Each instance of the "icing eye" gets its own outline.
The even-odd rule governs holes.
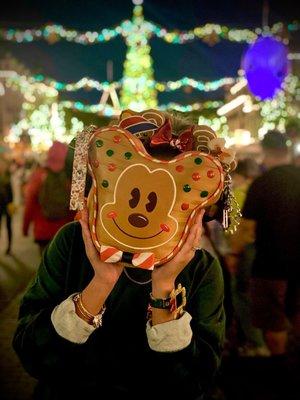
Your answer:
[[[134,188],[131,192],[132,199],[129,200],[129,204],[131,208],[135,208],[138,204],[140,199],[140,192],[138,188]]]
[[[152,212],[156,206],[157,202],[157,196],[155,192],[150,192],[150,193],[147,198],[149,201],[150,202],[146,204],[146,209],[148,212]]]

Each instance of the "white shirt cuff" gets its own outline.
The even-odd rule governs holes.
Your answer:
[[[192,330],[190,326],[190,322],[192,318],[188,312],[184,312],[184,314],[178,319],[155,325],[156,326],[151,326],[150,320],[147,323],[146,328],[146,332],[148,340],[148,343],[151,349],[158,352],[174,352],[179,351],[187,347],[191,343],[192,335]]]
[[[96,328],[86,322],[77,315],[75,309],[75,305],[72,299],[74,295],[73,293],[72,295],[55,307],[51,314],[51,320],[54,327],[57,333],[62,337],[74,343],[81,344],[85,343],[88,339],[90,335]]]

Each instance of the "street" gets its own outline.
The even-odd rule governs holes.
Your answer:
[[[11,255],[5,255],[6,243],[6,236],[5,221],[2,221],[0,240],[0,361],[0,398],[3,400],[25,400],[30,399],[35,382],[23,369],[11,345],[12,339],[16,326],[19,304],[21,298],[23,293],[34,274],[37,268],[39,261],[39,252],[38,247],[33,241],[32,236],[27,237],[23,237],[21,230],[22,208],[13,216],[13,242]]]

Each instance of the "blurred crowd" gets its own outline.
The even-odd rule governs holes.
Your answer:
[[[72,159],[73,155],[72,151],[67,144],[55,140],[48,152],[38,157],[33,157],[15,158],[8,152],[3,152],[0,162],[0,208],[1,222],[5,222],[7,233],[7,243],[6,254],[11,253],[13,241],[12,223],[12,219],[16,211],[21,211],[23,220],[22,225],[23,233],[26,237],[32,229],[32,236],[42,252],[45,247],[53,237],[60,227],[74,219],[74,213],[69,210],[69,204],[72,170]]]

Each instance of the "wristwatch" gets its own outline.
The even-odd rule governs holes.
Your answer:
[[[161,309],[170,309],[171,307],[171,297],[165,298],[154,298],[151,292],[150,294],[150,301],[149,303],[151,307]]]
[[[186,304],[186,289],[180,284],[178,284],[177,288],[172,290],[169,297],[165,298],[154,298],[151,292],[150,295],[150,300],[149,304],[150,308],[166,309],[174,314],[174,319],[183,314],[184,308]]]

